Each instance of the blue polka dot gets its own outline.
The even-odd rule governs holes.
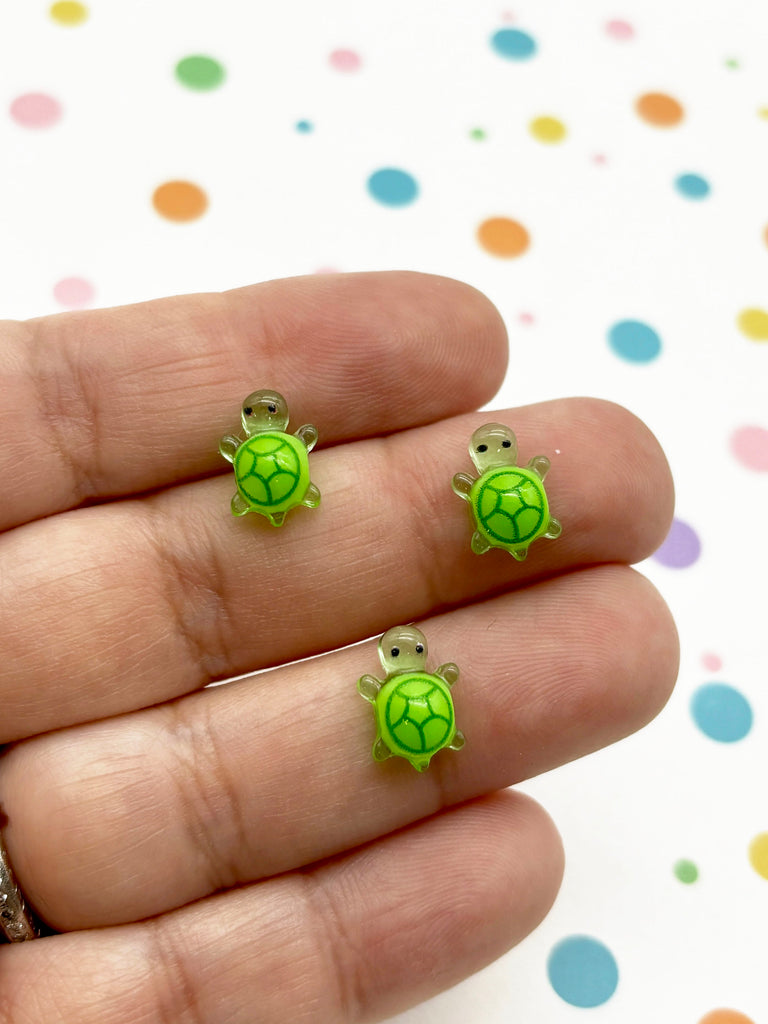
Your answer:
[[[630,362],[639,363],[647,363],[657,358],[661,350],[661,340],[656,331],[647,324],[637,320],[626,320],[615,323],[609,330],[608,335],[609,344],[616,355]]]
[[[731,743],[743,739],[749,732],[752,726],[753,718],[751,706],[745,697],[735,688],[723,683],[716,682],[703,685],[696,690],[691,701],[691,713],[695,723],[703,733],[712,739],[724,743]]]
[[[697,200],[705,198],[709,195],[711,188],[707,180],[699,175],[691,173],[687,173],[679,176],[675,179],[675,186],[680,194],[687,198]]]
[[[392,168],[382,168],[371,175],[367,182],[368,190],[373,198],[384,205],[398,207],[407,205],[414,201],[418,195],[418,184],[412,175],[400,169]]]
[[[566,1002],[576,1007],[589,1008],[601,1005],[611,998],[618,985],[618,967],[614,956],[604,944],[591,937],[578,935],[565,938],[553,948],[547,961],[547,970],[550,983],[558,995]]]
[[[298,132],[303,133],[308,133],[312,132],[314,127],[312,123],[306,120],[301,120],[296,123],[295,127]]]
[[[505,28],[499,30],[492,36],[491,44],[496,53],[509,60],[526,60],[535,55],[537,47],[535,41],[528,33],[515,29]]]

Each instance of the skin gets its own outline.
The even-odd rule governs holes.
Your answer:
[[[677,672],[677,637],[669,613],[653,587],[627,565],[652,553],[669,528],[674,498],[669,470],[656,440],[632,414],[608,402],[570,398],[493,414],[514,426],[522,457],[559,450],[546,486],[565,528],[558,542],[536,545],[524,564],[496,551],[479,560],[468,547],[466,509],[451,495],[451,477],[465,461],[466,440],[489,416],[471,411],[492,398],[504,375],[508,346],[500,317],[488,300],[467,285],[425,274],[391,273],[310,277],[102,311],[69,314],[0,327],[0,473],[4,482],[0,516],[0,743],[0,790],[8,854],[30,902],[59,935],[1,948],[3,1024],[188,1024],[245,1024],[295,1021],[339,1024],[380,1019],[432,995],[495,959],[530,932],[548,911],[560,883],[564,856],[555,827],[541,807],[507,786],[619,740],[648,722],[665,704]],[[370,710],[356,693],[356,679],[376,661],[376,644],[344,646],[413,620],[428,637],[435,665],[453,657],[462,667],[454,702],[467,742],[460,754],[441,753],[421,776],[401,758],[372,762]],[[324,501],[316,514],[289,518],[284,528],[230,515],[231,471],[217,450],[243,394],[264,384],[285,394],[296,422],[318,423],[323,441],[312,467]],[[272,670],[230,685],[203,689],[208,683],[259,669]],[[416,451],[420,471],[405,473]]]

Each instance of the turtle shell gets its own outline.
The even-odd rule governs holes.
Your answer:
[[[473,484],[470,494],[470,503],[478,530],[492,546],[513,549],[526,548],[534,540],[546,532],[549,522],[549,507],[542,480],[535,472],[522,467],[496,467],[487,471]]]
[[[249,437],[236,451],[234,461],[235,480],[238,491],[243,498],[254,510],[270,514],[286,511],[301,503],[309,486],[310,480],[307,448],[300,440],[289,434],[278,431],[264,431]]]
[[[391,677],[381,688],[375,704],[377,723],[381,737],[393,754],[404,757],[420,770],[426,768],[433,754],[451,743],[456,732],[454,705],[448,685],[438,676],[423,672],[407,672]]]

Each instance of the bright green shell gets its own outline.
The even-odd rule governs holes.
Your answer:
[[[300,504],[306,493],[310,482],[307,448],[298,438],[280,431],[264,431],[254,435],[237,448],[234,460],[234,470],[237,489],[243,498],[254,510],[272,514],[286,511]]]
[[[550,520],[548,502],[541,478],[534,472],[525,468],[512,466],[494,468],[487,471],[473,484],[470,494],[470,503],[478,530],[492,546],[513,549],[526,548],[532,541],[546,532]]]
[[[407,758],[417,767],[425,767],[436,752],[450,744],[456,732],[454,707],[449,687],[439,676],[422,672],[410,672],[395,675],[382,686],[375,703],[376,720],[381,737],[393,754]]]

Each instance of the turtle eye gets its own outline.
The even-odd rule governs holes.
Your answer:
[[[508,439],[506,439],[502,441],[502,447],[505,448],[510,448],[511,446],[511,441]]]
[[[397,658],[398,657],[400,653],[400,649],[397,647],[393,647],[390,652],[391,656],[395,658]]]
[[[246,407],[244,407],[243,411],[246,416],[250,416],[253,412],[253,408],[250,406]]]
[[[268,412],[274,414],[276,411],[276,406],[274,403],[270,403],[267,408],[268,408]]]
[[[486,452],[488,448],[487,444],[484,444],[484,443],[477,446],[477,451],[481,453]]]
[[[420,643],[416,645],[415,650],[417,654],[422,654],[424,650],[424,646]]]

